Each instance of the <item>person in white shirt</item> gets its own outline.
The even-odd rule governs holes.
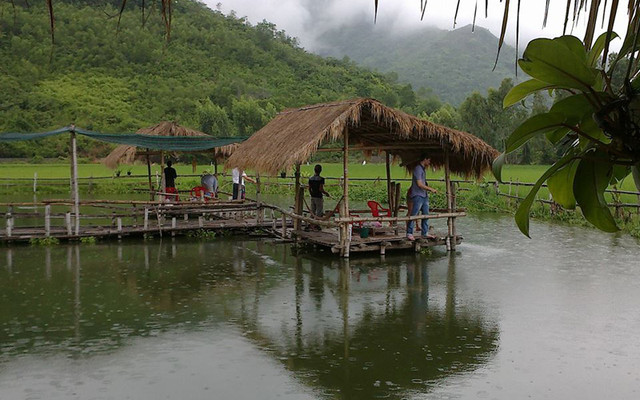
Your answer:
[[[246,180],[253,183],[256,183],[256,181],[249,177],[244,171],[240,171],[237,167],[232,170],[232,174],[233,190],[232,195],[234,200],[241,199],[245,199],[245,185],[244,181]]]

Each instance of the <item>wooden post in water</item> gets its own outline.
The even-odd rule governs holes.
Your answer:
[[[118,239],[121,239],[122,237],[122,221],[121,217],[117,217],[117,225]]]
[[[72,123],[70,134],[71,160],[71,179],[72,197],[74,205],[73,209],[75,216],[75,234],[79,236],[80,230],[79,198],[78,183],[77,153],[77,147],[76,138],[75,127]]]
[[[175,232],[177,225],[177,221],[176,217],[173,217],[172,220],[171,225],[172,229],[171,236],[174,237],[176,232]]]
[[[148,230],[149,222],[149,209],[145,207],[144,212],[144,218],[143,227],[145,231]]]
[[[283,239],[286,238],[286,225],[287,227],[286,220],[286,216],[283,212],[281,219],[282,227],[282,237]]]
[[[74,233],[73,232],[71,220],[71,214],[72,213],[68,212],[66,213],[65,214],[65,223],[67,231],[67,235],[70,236]]]
[[[12,234],[13,222],[13,218],[12,214],[13,208],[12,206],[9,206],[7,210],[6,217],[6,236],[11,238]]]
[[[50,223],[51,205],[46,203],[45,208],[45,233],[45,237],[49,237],[51,232],[50,231]]]
[[[447,212],[450,213],[452,212],[452,198],[450,172],[450,167],[449,150],[445,148],[445,186],[447,206]],[[448,229],[446,243],[447,250],[451,251],[455,249],[455,244],[453,238],[453,218],[448,216],[447,221],[447,225]],[[428,234],[428,232],[426,233],[423,232],[423,234]]]

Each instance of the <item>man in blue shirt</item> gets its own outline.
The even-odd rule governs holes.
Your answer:
[[[430,158],[425,154],[420,155],[420,161],[413,170],[412,183],[409,194],[412,200],[413,204],[411,211],[411,216],[417,215],[420,210],[424,216],[429,213],[429,203],[428,192],[437,193],[437,190],[427,185],[426,178],[426,169],[430,164]],[[423,238],[432,238],[434,237],[428,234],[428,219],[422,219],[421,227]],[[413,233],[415,221],[410,221],[407,228],[407,240],[415,240]]]

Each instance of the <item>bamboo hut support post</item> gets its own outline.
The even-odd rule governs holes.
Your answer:
[[[256,217],[257,223],[261,224],[264,220],[264,216],[263,211],[261,200],[261,181],[259,172],[256,172],[256,206],[257,204]]]
[[[348,182],[348,156],[349,134],[348,128],[345,128],[344,134],[343,155],[343,194],[342,205],[340,215],[343,218],[348,218],[349,216]],[[350,254],[350,245],[349,228],[352,226],[348,223],[342,223],[340,229],[340,252],[342,257],[348,258]]]
[[[294,213],[300,215],[302,214],[302,203],[303,199],[301,198],[300,191],[301,186],[300,177],[300,164],[297,162],[295,170],[295,192]],[[298,218],[294,218],[293,223],[293,230],[295,231],[301,229],[301,222]]]
[[[150,195],[150,200],[153,201],[154,199],[153,187],[152,180],[151,167],[150,163],[149,148],[147,148],[146,151],[146,159],[147,165],[148,179]]]
[[[77,157],[77,148],[75,128],[72,124],[70,134],[71,160],[71,183],[73,206],[73,211],[75,215],[75,234],[79,236],[80,226],[79,203],[78,178]]]
[[[444,167],[445,171],[445,186],[447,205],[447,209],[448,213],[453,213],[453,203],[452,184],[450,176],[450,164],[449,153],[448,148],[445,152],[445,163]],[[454,217],[447,217],[447,226],[448,230],[446,242],[447,250],[451,251],[455,250],[455,241],[453,237],[454,227]]]
[[[386,169],[387,189],[388,201],[388,205],[391,210],[392,207],[392,196],[393,196],[392,192],[391,181],[390,160],[390,155],[388,151],[385,152],[386,164]]]

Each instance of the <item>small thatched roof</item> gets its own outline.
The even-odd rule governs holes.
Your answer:
[[[500,153],[482,140],[470,134],[426,121],[386,106],[374,99],[360,98],[351,100],[320,104],[282,111],[272,121],[241,144],[227,161],[226,166],[275,174],[299,163],[306,162],[323,144],[331,142],[342,143],[347,130],[350,150],[361,148],[366,151],[372,150],[387,151],[392,155],[401,159],[402,165],[410,169],[418,163],[421,153],[426,152],[431,158],[433,166],[439,167],[444,165],[445,151],[449,151],[451,171],[462,175],[479,177],[491,167],[491,163]]]
[[[155,125],[137,130],[136,133],[141,134],[159,136],[194,137],[210,137],[207,134],[196,130],[184,127],[173,121],[164,121]],[[119,145],[108,155],[102,161],[108,168],[115,168],[120,164],[132,164],[136,158],[138,149],[134,146],[126,145]],[[214,154],[216,158],[221,157],[228,157],[238,145],[236,143],[224,146],[215,149]]]

